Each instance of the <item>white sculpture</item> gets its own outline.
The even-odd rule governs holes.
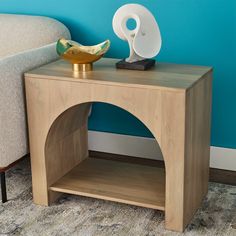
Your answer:
[[[155,57],[160,51],[162,42],[159,27],[154,17],[150,11],[142,5],[138,4],[126,4],[118,9],[115,14],[113,18],[113,27],[114,31],[119,38],[128,42],[130,49],[130,56],[125,61],[131,63],[141,61],[145,59]],[[136,28],[132,30],[127,29],[127,21],[130,19],[134,19],[136,22]]]

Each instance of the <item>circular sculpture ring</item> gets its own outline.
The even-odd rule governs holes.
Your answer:
[[[125,61],[130,63],[143,60],[147,58],[151,58],[156,56],[160,51],[162,42],[159,27],[154,17],[150,11],[142,5],[138,4],[126,4],[118,9],[115,14],[113,18],[113,27],[114,31],[119,38],[128,42],[130,49],[130,56]],[[136,20],[136,28],[133,30],[129,30],[127,26],[127,22],[130,18]]]

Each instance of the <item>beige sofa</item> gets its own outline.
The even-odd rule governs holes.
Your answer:
[[[36,67],[54,60],[58,58],[55,48],[55,42],[61,37],[70,38],[69,30],[61,23],[53,19],[45,17],[3,14],[0,14],[0,99],[0,170],[1,176],[2,202],[6,201],[5,176],[5,172],[10,166],[29,152],[28,148],[27,127],[25,109],[25,105],[24,84],[23,73]]]

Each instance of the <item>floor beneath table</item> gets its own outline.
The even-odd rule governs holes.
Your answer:
[[[38,206],[32,203],[31,180],[29,161],[26,160],[7,173],[7,184],[10,201],[5,204],[0,204],[0,235],[26,235],[35,236],[42,235],[59,236],[72,235],[101,236],[110,236],[114,235],[121,236],[146,235],[148,236],[161,235],[175,236],[183,234],[166,231],[164,228],[164,216],[161,211],[106,201],[66,194],[50,207],[46,207]],[[202,208],[198,211],[190,225],[187,228],[184,235],[189,236],[194,236],[205,235],[210,236],[214,235],[227,236],[236,236],[236,187],[220,184],[210,183],[208,195],[203,204]]]

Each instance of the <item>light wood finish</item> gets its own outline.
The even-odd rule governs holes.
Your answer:
[[[93,158],[88,158],[73,169],[58,181],[50,187],[51,190],[61,192],[91,197],[135,205],[150,208],[164,210],[165,204],[165,175],[164,170],[156,167],[145,166],[134,164],[124,163],[115,161],[101,160]]]
[[[165,167],[164,161],[160,160],[156,160],[152,159],[142,158],[134,156],[130,156],[118,154],[103,152],[89,150],[89,157],[92,158],[100,159],[105,160],[110,160],[122,162],[127,163],[135,164],[144,165],[161,168],[164,169]]]
[[[211,104],[212,92],[211,85],[212,83],[211,78],[211,74],[207,74],[206,79],[201,81],[194,87],[191,90],[187,91],[186,106],[186,127],[185,140],[186,138],[185,151],[186,152],[185,159],[186,166],[185,168],[184,183],[185,187],[184,192],[184,205],[185,203],[184,212],[184,224],[187,224],[190,218],[192,218],[194,214],[198,207],[201,203],[208,190],[208,185],[209,171],[210,142],[211,113]],[[192,161],[187,161],[190,159]]]
[[[62,80],[75,82],[75,79],[80,79],[80,83],[90,83],[100,84],[125,86],[129,87],[148,88],[162,90],[162,89],[166,90],[187,89],[191,87],[203,77],[207,73],[211,70],[211,68],[202,66],[181,65],[173,64],[167,64],[157,63],[157,65],[150,70],[146,71],[140,71],[118,70],[115,67],[115,63],[120,60],[114,59],[102,59],[95,63],[92,71],[85,73],[75,73],[71,70],[71,66],[68,62],[61,60],[55,62],[36,69],[30,72],[26,73],[26,76],[37,78],[40,78]]]
[[[161,168],[165,168],[165,166],[164,161],[144,158],[138,158],[134,156],[130,156],[117,154],[103,152],[93,151],[89,150],[89,157],[94,158],[106,160],[121,161],[119,162],[131,163],[135,164],[144,165]],[[236,186],[236,171],[223,170],[223,169],[210,168],[209,172],[209,181],[212,182],[227,184]]]
[[[115,105],[131,113],[146,125],[158,142],[163,154],[166,169],[165,216],[167,229],[182,231],[189,222],[207,191],[209,160],[210,114],[211,100],[211,82],[212,72],[211,68],[165,64],[159,64],[152,70],[145,72],[141,72],[121,70],[117,71],[114,66],[117,60],[109,59],[104,59],[94,65],[94,71],[85,73],[73,74],[70,64],[60,60],[37,69],[26,74],[26,90],[33,177],[33,194],[35,203],[47,205],[57,197],[49,188],[88,156],[87,143],[87,118],[91,102],[103,102]]]

